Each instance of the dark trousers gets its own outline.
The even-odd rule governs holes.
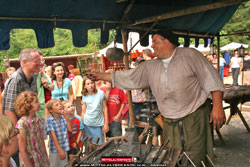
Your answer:
[[[238,84],[238,78],[240,70],[240,68],[232,68],[232,72],[233,82],[233,86],[239,85]]]
[[[67,155],[69,161],[70,159],[70,155],[76,155],[78,153],[77,150],[78,149],[73,148],[71,149],[68,151],[67,150]]]
[[[202,167],[201,161],[207,164],[209,164],[206,158],[207,153],[213,160],[213,148],[211,128],[209,121],[211,109],[211,105],[209,100],[208,100],[194,112],[182,118],[178,119],[173,119],[163,118],[164,123],[163,134],[163,140],[170,139],[169,146],[183,148],[184,152],[190,153],[190,157],[194,163],[198,167]]]
[[[116,122],[114,121],[110,124],[109,125],[109,132],[107,133],[107,137],[111,137],[122,136],[122,126],[120,122]]]

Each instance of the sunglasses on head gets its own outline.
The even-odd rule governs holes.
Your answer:
[[[64,66],[64,63],[62,62],[55,62],[57,63],[53,63],[54,68],[55,67],[60,66]]]

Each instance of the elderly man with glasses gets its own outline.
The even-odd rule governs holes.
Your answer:
[[[40,70],[40,69],[43,64],[41,61],[40,51],[39,51],[35,49],[25,49],[20,52],[20,54],[19,58],[21,67],[6,81],[5,86],[3,101],[2,113],[6,115],[11,118],[15,126],[19,118],[16,114],[14,109],[14,105],[17,95],[24,91],[29,90],[37,93],[37,75],[36,75]],[[15,154],[13,157],[18,165],[19,165],[18,154]]]

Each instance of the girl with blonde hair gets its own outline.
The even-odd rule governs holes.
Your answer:
[[[7,167],[11,166],[12,167],[16,167],[16,163],[14,161],[11,157],[18,149],[18,145],[17,136],[19,134],[19,130],[16,128],[15,128],[13,123],[11,119],[8,117],[4,115],[0,115],[0,163],[2,167]]]
[[[20,134],[18,135],[19,153],[20,167],[28,166],[37,167],[48,167],[49,165],[49,161],[45,145],[44,139],[44,119],[41,118],[35,113],[40,110],[40,104],[36,93],[29,91],[25,91],[18,95],[14,106],[16,113],[19,117],[21,117],[18,121],[16,127],[20,130]]]

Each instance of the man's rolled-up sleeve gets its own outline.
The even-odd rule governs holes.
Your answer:
[[[149,86],[147,72],[147,64],[148,63],[144,62],[137,67],[133,69],[125,71],[112,71],[111,75],[112,79],[112,86],[121,89],[125,89],[129,90],[136,89],[141,89],[146,88]]]

